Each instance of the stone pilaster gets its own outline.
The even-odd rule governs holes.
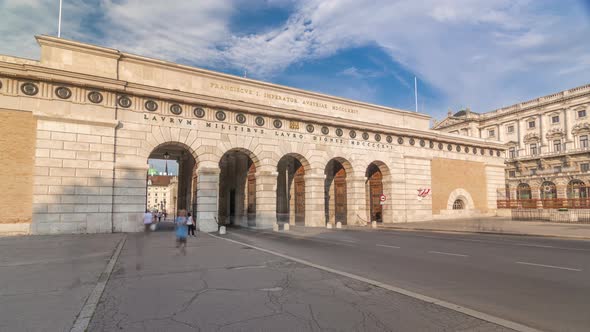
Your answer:
[[[347,181],[350,181],[348,196],[347,201],[347,225],[362,225],[369,221],[366,203],[367,202],[366,191],[366,185],[367,177],[360,175],[347,177]]]
[[[274,171],[260,171],[256,173],[256,228],[272,228],[277,221],[276,218],[276,198],[277,178],[278,172]]]
[[[138,232],[143,228],[142,219],[146,206],[146,181],[148,164],[115,164],[115,178],[113,192],[113,232]]]
[[[218,215],[218,203],[219,179],[220,169],[215,167],[199,167],[197,170],[197,205],[196,220],[198,229],[203,232],[212,232],[217,231],[218,227],[216,219]]]
[[[326,176],[323,174],[312,173],[310,174],[305,174],[305,226],[322,227],[326,225],[325,214],[325,204],[324,189]]]

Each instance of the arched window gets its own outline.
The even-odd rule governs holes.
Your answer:
[[[586,187],[584,182],[580,180],[574,179],[569,182],[567,186],[567,198],[570,199],[583,198],[587,198],[588,196],[588,188]]]
[[[531,193],[531,189],[529,185],[525,183],[520,183],[517,188],[517,199],[522,200],[527,199],[531,199],[532,197]]]
[[[552,182],[548,181],[544,181],[546,182],[543,182],[540,188],[540,195],[541,199],[552,199],[557,198],[557,194],[556,185]]]
[[[459,199],[456,199],[453,204],[453,210],[463,210],[465,208],[465,204],[464,204],[463,200]]]

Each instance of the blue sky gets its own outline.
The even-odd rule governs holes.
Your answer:
[[[448,109],[470,107],[477,112],[484,112],[569,88],[590,83],[590,0],[426,0],[422,1],[368,0],[214,0],[184,1],[97,0],[79,1],[64,0],[62,37],[119,49],[125,51],[242,76],[246,72],[248,77],[358,100],[410,110],[414,110],[413,79],[417,75],[419,82],[419,110],[438,119],[444,118]],[[57,30],[58,0],[0,0],[0,53],[38,59],[39,52],[33,36],[37,34],[55,35]]]

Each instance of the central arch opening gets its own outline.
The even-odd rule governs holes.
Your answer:
[[[246,151],[238,150],[230,150],[223,155],[219,163],[220,168],[218,222],[220,224],[229,225],[254,226],[256,213],[256,167],[254,162]]]
[[[325,210],[326,222],[334,224],[340,221],[344,226],[347,222],[347,174],[344,166],[340,161],[333,159],[326,165],[325,172],[326,177],[325,182]]]
[[[276,203],[277,221],[294,225],[305,225],[305,168],[299,159],[292,155],[285,155],[279,161],[277,168],[278,173],[277,178]]]
[[[195,174],[196,160],[188,147],[180,143],[171,142],[162,144],[155,148],[149,156],[148,161],[149,167],[146,178],[146,209],[151,211],[155,214],[157,222],[172,222],[176,216],[177,210],[184,209],[193,214],[196,210],[197,179]],[[164,224],[158,229],[165,229]]]
[[[382,194],[384,193],[383,186],[383,175],[380,169],[375,163],[371,163],[367,168],[366,173],[368,188],[369,201],[370,221],[383,222],[383,207],[382,203],[380,199]]]

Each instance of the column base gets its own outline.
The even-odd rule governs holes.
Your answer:
[[[199,231],[208,233],[210,232],[214,232],[218,231],[218,225],[215,220],[207,219],[202,219],[197,221],[197,226],[199,230]]]

